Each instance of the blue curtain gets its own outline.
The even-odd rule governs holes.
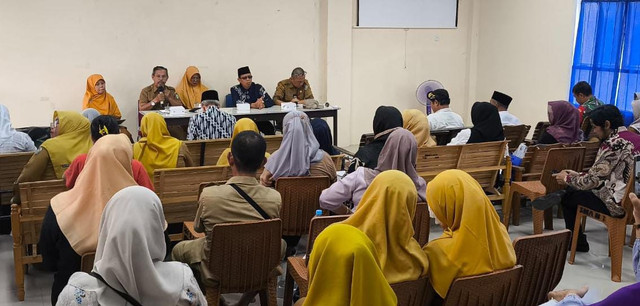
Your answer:
[[[633,99],[633,93],[640,90],[640,37],[635,37],[636,30],[640,36],[640,0],[582,0],[572,70],[571,86],[579,81],[587,81],[592,87],[596,97],[606,103],[615,105],[624,113],[626,125],[632,121],[631,103]],[[570,90],[569,97],[570,101],[575,103]]]

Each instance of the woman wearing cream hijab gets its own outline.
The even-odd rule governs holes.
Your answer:
[[[73,273],[80,270],[80,259],[82,254],[95,251],[98,241],[98,226],[104,207],[113,194],[126,187],[136,185],[131,169],[132,152],[130,143],[127,137],[123,135],[108,135],[99,139],[88,153],[85,165],[78,177],[74,187],[70,190],[59,194],[51,199],[51,205],[46,214],[43,221],[39,245],[45,267],[56,270],[51,296],[53,303],[57,299],[58,295]]]
[[[259,134],[260,133],[256,124],[254,121],[248,118],[242,118],[237,121],[234,128],[230,142],[229,148],[227,148],[223,151],[218,160],[216,166],[229,166],[228,160],[228,156],[231,151],[231,144],[235,136],[241,132],[246,131],[253,131]],[[267,152],[265,152],[265,158],[271,157],[269,156],[271,155]]]
[[[195,103],[196,104],[201,102],[201,96],[203,92],[209,89],[201,83],[201,76],[197,67],[193,66],[189,66],[187,69],[180,82],[176,87],[176,91],[182,101],[187,109],[191,109],[195,107]]]
[[[420,111],[415,109],[410,109],[402,111],[403,123],[403,127],[411,132],[415,137],[419,148],[424,147],[432,147],[437,145],[435,141],[431,138],[430,129],[430,125],[426,115]]]
[[[93,74],[87,78],[85,94],[83,100],[83,110],[90,108],[96,109],[101,115],[107,115],[115,117],[120,120],[121,116],[121,113],[115,100],[106,90],[106,84],[104,78],[99,74]]]
[[[513,267],[516,262],[515,252],[508,234],[493,206],[481,187],[469,174],[460,170],[446,170],[435,177],[427,186],[427,201],[437,220],[441,222],[444,232],[441,237],[429,242],[424,248],[430,264],[429,277],[432,286],[441,298],[445,298],[452,283],[456,278],[482,274]]]
[[[415,214],[417,201],[417,192],[413,181],[405,174],[397,170],[388,170],[377,175],[365,192],[355,213],[342,223],[354,226],[366,234],[375,245],[382,270],[387,280],[391,284],[407,281],[415,280],[427,274],[429,266],[427,258],[417,241],[413,238],[414,234],[412,223]]]
[[[325,229],[317,238],[308,264],[309,272],[309,289],[307,297],[297,302],[295,306],[304,305],[327,305],[344,306],[351,305],[384,306],[397,304],[396,296],[382,272],[375,247],[369,238],[359,230],[351,226],[343,224],[334,224]]]

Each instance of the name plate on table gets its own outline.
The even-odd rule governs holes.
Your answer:
[[[185,112],[185,108],[182,106],[171,106],[169,109],[170,116],[171,115],[177,115],[184,114]]]
[[[281,109],[284,111],[289,112],[295,110],[296,110],[296,103],[290,102],[284,102],[286,103],[281,103]]]
[[[248,103],[238,103],[237,105],[236,103],[237,113],[246,114],[250,113],[250,104]]]

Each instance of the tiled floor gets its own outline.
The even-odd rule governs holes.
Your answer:
[[[590,219],[585,230],[591,247],[590,253],[578,253],[574,265],[566,264],[563,278],[557,288],[578,288],[587,284],[594,292],[598,300],[604,297],[621,287],[635,282],[631,260],[631,248],[625,246],[624,251],[623,275],[621,283],[615,283],[610,280],[610,262],[608,255],[607,235],[604,227]],[[24,302],[18,302],[16,294],[12,246],[12,238],[8,235],[1,235],[0,240],[0,305],[19,305],[23,306],[38,305],[50,305],[50,287],[52,283],[52,274],[40,271],[31,267],[25,278],[25,289],[26,293]],[[510,234],[512,239],[532,233],[532,223],[529,209],[522,209],[522,221],[520,226],[510,226]],[[442,231],[438,226],[432,226],[430,239],[438,237]],[[560,219],[554,219],[554,225],[556,229],[564,229],[564,222]],[[234,302],[239,295],[227,295],[227,301]],[[278,303],[282,303],[281,298]],[[299,249],[303,249],[300,245]]]

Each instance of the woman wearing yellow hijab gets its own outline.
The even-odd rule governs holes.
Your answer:
[[[351,226],[343,224],[334,224],[325,229],[317,238],[308,264],[309,274],[309,289],[307,297],[302,301],[298,301],[295,305],[330,305],[341,306],[351,305],[384,306],[397,304],[397,298],[381,271],[375,246],[367,236],[359,230]]]
[[[83,101],[83,109],[92,108],[97,110],[102,115],[108,115],[121,119],[121,113],[115,100],[106,90],[106,84],[102,75],[98,74],[93,74],[87,78],[85,95]]]
[[[426,115],[420,111],[415,109],[409,109],[402,112],[403,122],[403,127],[411,132],[415,136],[418,146],[418,148],[423,147],[432,147],[437,145],[435,141],[431,138],[430,131],[430,125]]]
[[[259,134],[259,130],[255,122],[248,118],[242,118],[237,121],[234,128],[231,139],[230,138],[230,143],[232,143],[235,136],[241,132],[246,131],[253,131]],[[228,159],[228,155],[231,151],[230,147],[224,150],[221,154],[217,162],[216,166],[229,166]],[[265,152],[265,158],[269,158],[270,154],[267,152]]]
[[[187,147],[182,141],[170,136],[166,123],[163,117],[157,113],[153,112],[147,114],[142,118],[140,130],[143,137],[133,146],[133,157],[143,164],[152,182],[154,169],[172,168],[176,168],[179,158],[183,158],[186,167],[192,167],[193,163]]]
[[[189,66],[187,69],[180,82],[176,87],[176,91],[179,96],[181,101],[184,103],[185,107],[189,109],[194,108],[196,103],[201,103],[201,98],[202,92],[206,91],[209,89],[201,83],[201,76],[197,67],[193,66]]]
[[[415,280],[427,274],[429,266],[427,258],[417,241],[413,238],[414,234],[412,223],[415,214],[417,201],[417,192],[413,181],[403,172],[396,170],[387,170],[377,175],[365,192],[355,213],[342,223],[354,226],[366,234],[372,241],[376,247],[381,268],[388,282],[392,284],[407,281]]]
[[[508,234],[493,206],[478,182],[465,172],[460,170],[447,170],[436,176],[427,186],[427,201],[436,218],[444,228],[444,232],[442,236],[428,243],[424,248],[430,264],[429,277],[433,287],[440,297],[445,298],[452,282],[457,278],[482,274],[513,267],[516,262],[515,252]]]

